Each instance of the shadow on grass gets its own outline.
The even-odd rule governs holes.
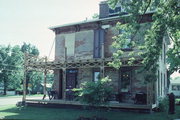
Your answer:
[[[5,117],[2,119],[11,119],[16,120],[20,119],[27,120],[35,120],[39,119],[44,120],[78,120],[76,119],[80,117],[78,116],[88,117],[97,116],[106,118],[109,120],[172,120],[176,118],[180,118],[180,106],[177,106],[176,114],[172,115],[168,115],[167,113],[161,113],[163,112],[149,114],[139,113],[124,111],[107,111],[103,110],[99,111],[95,110],[89,110],[75,109],[71,109],[53,108],[33,107],[30,107],[18,108],[14,106],[7,106],[9,107],[4,107],[0,108],[0,120],[2,116],[3,117]]]

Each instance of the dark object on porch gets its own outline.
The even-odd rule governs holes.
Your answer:
[[[146,104],[147,102],[147,94],[142,92],[138,92],[140,93],[136,93],[134,103],[137,104]]]
[[[74,100],[75,96],[74,98],[74,91],[71,90],[73,89],[67,89],[66,92],[66,99],[71,101]]]
[[[48,96],[50,100],[53,99],[57,98],[57,92],[55,91],[48,91]]]
[[[130,92],[121,92],[117,94],[116,95],[116,100],[120,102],[118,103],[125,102],[125,100],[127,100],[131,99],[132,96]]]
[[[169,96],[169,114],[174,114],[175,112],[175,95],[172,93],[170,93]]]

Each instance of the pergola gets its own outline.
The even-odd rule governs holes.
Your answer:
[[[80,59],[68,60],[66,56],[66,52],[65,51],[64,59],[60,61],[54,60],[56,61],[49,61],[48,62],[47,57],[41,58],[36,57],[38,56],[34,56],[26,54],[25,55],[24,68],[24,72],[23,91],[23,97],[22,101],[26,101],[26,79],[26,75],[29,69],[30,70],[39,70],[44,71],[44,87],[43,92],[45,97],[46,95],[46,75],[48,70],[53,70],[62,69],[63,71],[63,87],[62,85],[63,91],[63,99],[67,98],[66,97],[66,69],[81,68],[100,68],[100,73],[101,77],[104,77],[104,69],[108,67],[110,67],[109,64],[109,62],[111,62],[115,59],[113,58],[105,58],[104,55],[100,58],[86,59]],[[129,65],[128,62],[129,57],[124,57],[120,58],[122,62],[122,66],[142,66],[142,62],[141,64],[142,59],[138,56],[135,56],[135,60],[133,63],[133,65]],[[150,105],[152,101],[152,85],[148,84],[150,85],[147,85],[147,100]]]

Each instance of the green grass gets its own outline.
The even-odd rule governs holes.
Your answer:
[[[46,120],[76,120],[79,116],[83,116],[88,117],[97,115],[98,112],[98,116],[102,116],[106,118],[108,118],[108,120],[172,120],[176,118],[180,118],[180,106],[177,106],[176,109],[176,114],[172,115],[169,115],[166,113],[161,112],[148,114],[146,113],[129,112],[115,111],[105,111],[105,110],[97,112],[98,111],[92,110],[88,110],[70,109],[50,108],[32,107],[18,108],[14,106],[1,106],[0,109],[0,119],[4,118],[5,119],[22,119],[39,120],[37,119]]]
[[[180,104],[180,98],[177,98],[176,100],[176,104]]]

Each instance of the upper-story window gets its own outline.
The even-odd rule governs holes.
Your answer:
[[[73,33],[74,34],[69,34],[65,36],[65,46],[67,49],[67,56],[69,57],[70,56],[74,56],[75,46],[75,34]]]
[[[114,9],[109,8],[109,16],[113,16],[118,15],[121,11],[121,7],[117,7]]]

